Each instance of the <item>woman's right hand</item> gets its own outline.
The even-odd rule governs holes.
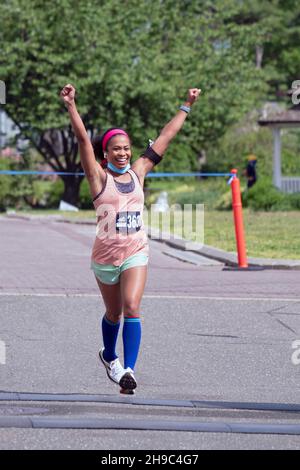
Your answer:
[[[66,105],[70,105],[70,104],[74,103],[75,99],[75,88],[70,84],[68,84],[64,86],[60,93],[60,95],[62,99]]]

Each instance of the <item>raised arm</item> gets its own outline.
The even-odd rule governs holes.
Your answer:
[[[72,126],[79,145],[80,158],[82,166],[89,183],[92,194],[98,191],[100,185],[105,181],[105,173],[97,161],[95,157],[93,148],[83,122],[77,110],[75,100],[75,89],[72,85],[68,84],[62,90],[60,94],[61,97],[68,110],[69,115]]]
[[[175,116],[167,123],[161,131],[159,135],[150,148],[158,155],[156,156],[162,157],[167,148],[174,137],[175,137],[182,127],[187,117],[189,110],[193,105],[198,98],[201,92],[201,90],[197,88],[193,88],[188,91],[187,98],[182,107],[186,109],[186,110],[179,109]],[[153,169],[155,163],[153,159],[147,158],[147,150],[146,153],[145,158],[141,158],[136,161],[133,166],[133,168],[139,175],[141,179],[144,176]]]
[[[171,141],[177,134],[181,129],[187,117],[188,112],[180,109],[176,114],[171,121],[166,124],[153,144],[152,148],[158,155],[162,156],[166,150],[168,146]],[[201,91],[202,90],[195,88],[189,89],[187,99],[184,103],[183,106],[187,108],[191,108],[200,95]]]

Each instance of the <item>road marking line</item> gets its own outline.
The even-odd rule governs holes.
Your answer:
[[[222,301],[227,300],[234,301],[238,300],[243,301],[275,301],[300,302],[300,298],[293,299],[285,298],[262,297],[260,298],[256,296],[255,298],[251,297],[230,297],[212,296],[208,296],[178,295],[177,296],[171,295],[144,295],[144,298],[155,298],[184,299],[207,300],[213,300]]]
[[[263,301],[286,302],[300,302],[300,298],[287,298],[265,297],[229,297],[213,296],[209,296],[181,295],[176,295],[168,294],[164,295],[158,294],[145,294],[142,298],[149,299],[170,299],[203,300],[230,301]],[[97,297],[101,296],[100,294],[76,293],[49,293],[7,292],[0,292],[0,297],[11,296],[21,296],[36,297]]]

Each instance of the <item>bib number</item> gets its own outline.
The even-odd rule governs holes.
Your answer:
[[[121,212],[117,213],[116,220],[116,232],[126,234],[135,233],[139,231],[142,225],[142,219],[141,215],[139,211],[129,211],[125,212]]]

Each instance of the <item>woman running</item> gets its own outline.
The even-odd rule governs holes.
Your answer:
[[[131,166],[130,162],[132,154],[130,137],[123,129],[111,128],[91,143],[75,103],[75,88],[69,84],[61,90],[61,97],[68,110],[72,126],[78,142],[81,161],[90,189],[97,215],[97,233],[92,252],[91,265],[106,308],[102,321],[103,348],[99,351],[99,357],[105,368],[109,379],[118,384],[122,393],[133,394],[137,384],[134,372],[140,346],[141,334],[140,306],[146,282],[148,258],[148,243],[142,220],[144,201],[143,185],[145,176],[160,162],[169,144],[182,127],[191,107],[198,98],[201,90],[196,88],[190,89],[186,100],[171,121],[167,123],[157,138]],[[124,355],[124,368],[121,364],[116,353],[116,344],[122,315],[124,319],[122,335]]]

